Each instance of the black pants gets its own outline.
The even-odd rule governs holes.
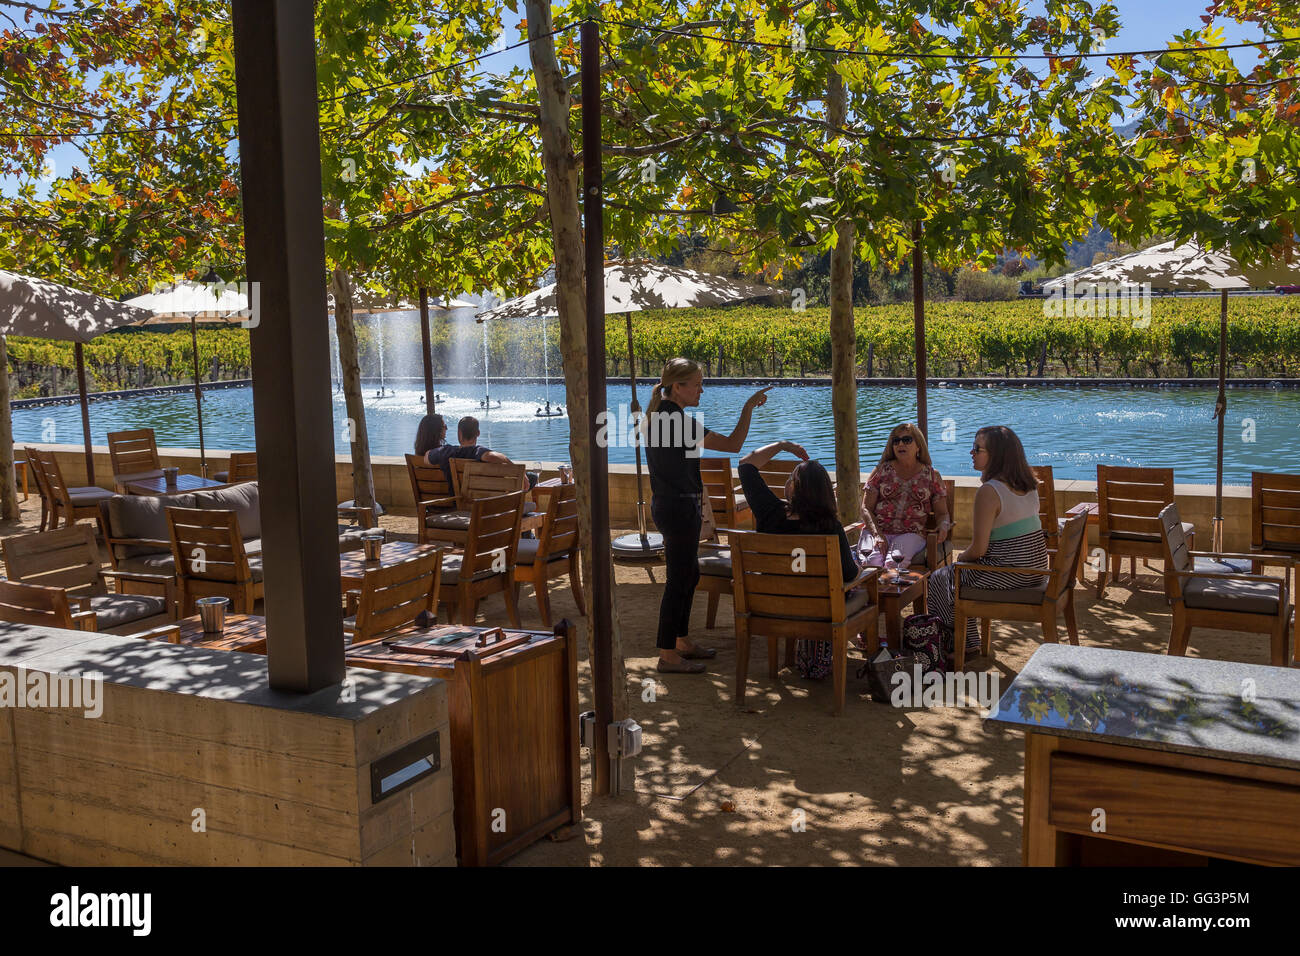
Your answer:
[[[687,497],[666,497],[654,496],[651,505],[651,512],[654,523],[664,538],[666,565],[666,584],[661,603],[657,635],[657,648],[662,649],[675,649],[677,637],[687,637],[694,594],[699,579],[698,550],[701,522],[698,499]]]

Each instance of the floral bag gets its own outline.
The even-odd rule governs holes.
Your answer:
[[[937,616],[925,614],[912,614],[904,620],[902,630],[902,651],[914,654],[917,663],[922,664],[922,672],[943,674],[946,669],[947,656],[944,646],[941,621]]]

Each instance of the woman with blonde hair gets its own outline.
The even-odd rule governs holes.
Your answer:
[[[933,512],[938,522],[938,541],[945,542],[951,525],[945,487],[939,474],[933,467],[925,437],[915,425],[906,422],[891,431],[881,459],[867,480],[862,503],[862,516],[865,526],[860,547],[867,555],[866,564],[879,567],[892,552],[901,555],[900,567],[905,567],[926,548],[925,533],[928,516]]]
[[[667,362],[646,411],[643,438],[652,492],[651,515],[665,542],[666,582],[660,608],[657,636],[660,672],[703,673],[705,665],[699,662],[717,656],[714,650],[697,646],[687,635],[695,589],[699,579],[698,550],[704,508],[709,507],[704,495],[699,469],[700,448],[732,453],[740,452],[748,433],[753,409],[766,403],[768,386],[747,398],[736,427],[726,436],[706,428],[699,419],[684,410],[699,406],[703,388],[703,373],[697,362],[679,357]]]

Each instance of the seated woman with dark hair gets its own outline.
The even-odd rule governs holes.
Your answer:
[[[1039,515],[1038,485],[1028,463],[1021,441],[1009,427],[988,425],[977,432],[970,452],[973,467],[981,473],[981,485],[975,497],[971,545],[958,557],[958,561],[989,565],[1000,568],[1049,569],[1048,553]],[[927,601],[929,613],[939,616],[945,633],[945,646],[954,628],[955,567],[948,564],[932,574],[928,581]],[[1043,587],[1048,579],[1041,575],[1027,575],[1006,571],[963,570],[962,589],[1011,590]],[[967,649],[978,652],[980,645],[975,618],[967,619],[966,635],[955,635],[955,640],[965,640]]]
[[[834,534],[838,536],[842,576],[847,583],[857,576],[858,566],[843,527],[839,520],[832,483],[824,467],[818,461],[810,460],[803,447],[792,442],[782,441],[764,446],[743,457],[739,462],[737,473],[753,516],[756,532],[776,534]],[[831,673],[831,641],[798,641],[797,662],[801,675],[821,680]],[[759,470],[783,450],[803,460],[790,474],[785,487],[785,503],[778,498],[765,483]]]

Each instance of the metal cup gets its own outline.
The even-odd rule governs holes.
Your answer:
[[[170,467],[162,469],[167,487],[176,487],[179,471],[179,467]]]
[[[223,631],[227,609],[231,599],[221,596],[197,598],[194,603],[198,609],[203,631],[207,633],[219,633]]]
[[[381,551],[385,536],[382,530],[376,531],[367,531],[361,535],[361,539],[366,561],[376,561],[380,559],[381,555]]]

